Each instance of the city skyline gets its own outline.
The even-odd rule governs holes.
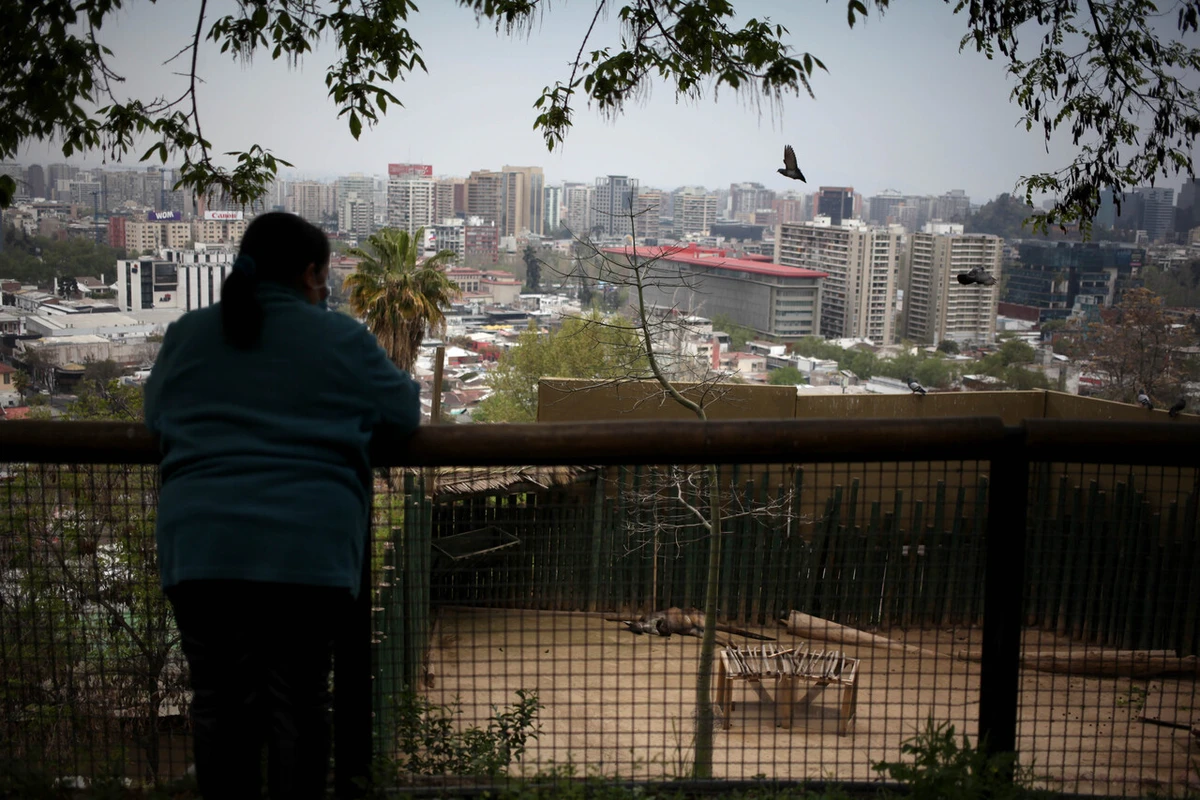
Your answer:
[[[393,87],[406,108],[391,109],[380,125],[354,142],[324,92],[322,77],[332,49],[320,46],[298,72],[262,57],[245,69],[208,46],[201,51],[200,109],[206,135],[218,153],[260,143],[297,165],[295,180],[357,173],[380,174],[389,162],[432,163],[436,174],[460,176],[508,163],[542,166],[548,185],[585,181],[612,174],[639,178],[641,185],[668,188],[693,184],[714,188],[755,180],[771,190],[813,192],[820,186],[852,186],[866,197],[891,188],[912,195],[937,195],[956,188],[981,201],[1013,189],[1019,175],[1065,166],[1076,151],[1063,136],[1054,140],[1047,156],[1039,131],[1027,134],[1009,100],[1003,65],[957,47],[966,23],[945,7],[899,7],[849,30],[838,6],[825,5],[803,11],[783,2],[762,2],[753,9],[790,28],[790,43],[823,59],[831,71],[814,75],[816,98],[786,98],[775,116],[730,96],[680,106],[660,83],[646,103],[633,104],[614,122],[605,122],[595,110],[579,107],[564,149],[550,154],[533,126],[533,103],[543,86],[564,78],[589,15],[584,7],[553,8],[529,39],[500,37],[461,8],[443,5],[416,13],[410,27],[430,68]],[[162,66],[196,22],[194,16],[177,6],[154,5],[123,12],[102,39],[116,51],[116,67],[136,95],[167,94],[176,87],[178,65]],[[803,185],[775,174],[786,142],[795,146],[809,183]],[[33,143],[23,148],[16,161],[44,164],[63,161],[61,150]],[[616,23],[612,18],[598,27],[597,46],[615,43]],[[97,153],[71,162],[100,167]],[[233,4],[220,0],[212,14],[222,14]],[[1180,177],[1159,184],[1176,185]]]

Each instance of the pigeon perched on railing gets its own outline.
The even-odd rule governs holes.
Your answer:
[[[1168,410],[1169,417],[1173,418],[1185,410],[1187,405],[1186,398],[1180,397],[1174,405]]]
[[[1154,410],[1154,405],[1149,396],[1143,388],[1137,395],[1137,402],[1148,410]]]
[[[787,177],[807,183],[805,177],[797,164],[796,156],[791,145],[785,145],[783,158],[785,167],[777,169],[778,173]]]
[[[927,393],[925,388],[918,382],[915,380],[911,379],[907,381],[907,385],[914,394],[924,395]]]
[[[997,279],[979,267],[972,267],[967,273],[958,273],[957,278],[959,283],[964,285],[977,284],[988,286],[996,285]]]

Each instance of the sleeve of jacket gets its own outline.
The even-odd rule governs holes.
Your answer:
[[[161,420],[163,386],[171,367],[172,357],[179,335],[179,326],[177,322],[169,325],[163,337],[163,341],[143,390],[143,413],[145,426],[153,433],[157,435],[161,434],[160,424]]]
[[[362,361],[369,391],[378,411],[380,424],[393,429],[400,434],[408,433],[417,428],[421,417],[419,394],[419,384],[392,363],[374,335],[364,327],[362,341],[365,352]]]

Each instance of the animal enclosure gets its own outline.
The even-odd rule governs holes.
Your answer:
[[[614,619],[635,619],[673,607],[704,607],[711,507],[702,467],[629,467],[579,471],[560,481],[427,496],[411,477],[405,508],[414,524],[393,529],[393,554],[433,552],[429,583],[409,605],[384,603],[401,627],[397,642],[385,636],[379,647],[400,665],[389,685],[415,686],[433,703],[462,702],[463,719],[482,726],[521,689],[536,690],[542,703],[540,736],[529,744],[520,768],[531,771],[567,761],[627,778],[687,775],[693,731],[700,638],[633,634]],[[724,467],[719,494],[721,528],[716,607],[721,639],[744,648],[763,644],[730,630],[770,637],[779,649],[836,650],[858,661],[852,726],[847,725],[842,687],[775,687],[776,680],[723,682],[715,669],[711,695],[719,710],[715,754],[719,777],[871,779],[873,762],[898,755],[900,745],[931,717],[976,738],[990,475],[986,461]],[[1192,655],[1196,636],[1195,487],[1189,471],[1037,463],[1030,474],[1023,655],[1053,655],[1063,671],[1023,670],[1018,733],[1022,762],[1043,785],[1064,790],[1123,794],[1194,781],[1195,738],[1185,730],[1142,721],[1146,708],[1166,703],[1188,716],[1197,666]],[[844,628],[842,642],[790,635],[780,621],[796,610]],[[1088,662],[1099,650],[1101,660],[1151,652],[1174,658],[1144,675]],[[478,552],[450,559],[438,543],[467,534]],[[865,645],[854,633],[871,632],[878,640]],[[428,632],[413,628],[413,619],[428,619]],[[457,486],[471,488],[459,469]]]

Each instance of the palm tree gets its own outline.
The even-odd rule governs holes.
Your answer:
[[[343,285],[352,311],[363,318],[398,368],[411,372],[421,343],[427,332],[442,332],[445,326],[445,311],[461,293],[460,287],[442,270],[457,257],[453,251],[443,250],[425,260],[421,260],[421,244],[424,240],[424,227],[411,236],[407,230],[384,228],[368,238],[366,249],[352,248],[347,253],[363,259],[355,272],[346,278]]]

